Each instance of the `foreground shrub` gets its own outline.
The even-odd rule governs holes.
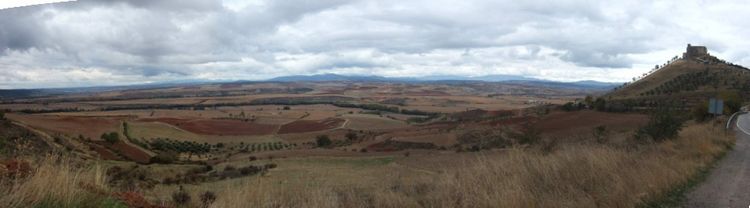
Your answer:
[[[320,135],[316,137],[316,143],[318,147],[327,147],[331,145],[332,144],[332,140],[326,135]]]
[[[150,163],[166,164],[170,164],[177,160],[177,156],[176,153],[164,152],[162,152],[150,158]]]
[[[701,122],[708,120],[708,119],[711,116],[708,111],[708,104],[707,102],[703,102],[703,103],[697,105],[693,107],[692,112],[692,116],[696,121]]]
[[[118,200],[117,203],[119,204],[108,204],[101,207],[114,208],[120,208],[120,207],[124,208],[128,207],[149,208],[164,208],[161,206],[157,206],[150,203],[141,193],[133,192],[119,192],[113,194],[114,198]],[[125,205],[119,205],[123,203]]]
[[[189,193],[184,190],[183,186],[180,186],[178,190],[172,194],[172,200],[175,205],[182,206],[188,205],[190,202],[191,198],[189,194]]]
[[[350,141],[354,141],[358,139],[358,135],[354,132],[350,131],[345,134],[345,137]]]
[[[652,114],[647,124],[639,129],[636,134],[636,138],[642,140],[646,139],[650,139],[657,142],[663,141],[668,139],[672,139],[676,138],[679,132],[683,126],[683,120],[677,117],[674,112],[667,109],[660,109],[653,113]]]
[[[4,176],[10,178],[22,178],[26,177],[30,174],[31,174],[32,169],[30,163],[26,161],[14,159],[4,162],[4,164],[0,164],[5,166]],[[0,175],[1,178],[4,175]]]
[[[115,143],[119,142],[119,134],[116,132],[109,132],[111,133],[106,133],[101,135],[101,139],[111,144],[115,144]]]
[[[461,134],[457,134],[457,147],[461,150],[467,149],[470,151],[478,151],[483,149],[498,148],[504,148],[509,146],[512,144],[512,140],[503,135],[505,131],[501,130],[492,128],[485,129],[469,130]]]
[[[594,127],[593,130],[592,134],[597,143],[603,144],[607,142],[607,138],[609,137],[609,132],[606,127],[607,126],[599,125],[601,126]]]
[[[48,156],[43,156],[30,164],[31,170],[23,177],[0,177],[0,206],[9,208],[32,207],[125,207],[124,205],[109,196],[109,189],[106,182],[104,172],[100,166],[76,162],[66,157]]]
[[[584,105],[583,103],[577,103],[577,104],[573,102],[568,102],[566,103],[560,107],[563,111],[575,111],[580,110],[586,107]]]
[[[539,141],[541,140],[541,132],[536,126],[536,124],[530,121],[529,121],[522,123],[520,130],[517,132],[511,132],[509,133],[510,137],[516,139],[519,144],[535,144]]]
[[[207,191],[200,195],[202,206],[202,207],[206,208],[208,207],[215,202],[217,197],[215,193],[210,191]]]

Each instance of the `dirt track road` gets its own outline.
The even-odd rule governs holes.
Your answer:
[[[729,152],[717,165],[708,177],[706,181],[696,187],[696,189],[688,193],[683,207],[723,207],[748,207],[750,204],[750,114],[739,115],[735,128],[737,132],[737,140],[733,151]]]

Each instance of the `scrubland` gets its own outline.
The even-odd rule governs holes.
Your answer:
[[[352,174],[335,174],[335,177],[349,177],[319,180],[329,176],[317,174],[303,175],[297,180],[278,180],[279,171],[284,171],[284,165],[268,174],[218,184],[186,185],[183,192],[162,193],[134,190],[122,190],[108,186],[106,174],[98,161],[78,161],[56,156],[31,159],[29,171],[6,169],[0,185],[0,203],[8,207],[121,207],[139,205],[187,207],[438,207],[631,207],[659,203],[673,194],[676,188],[683,187],[711,165],[718,158],[731,148],[734,142],[734,135],[711,122],[687,125],[677,138],[660,142],[638,141],[633,139],[617,142],[600,143],[588,140],[576,142],[561,142],[551,146],[543,144],[517,146],[493,152],[458,153],[462,161],[444,161],[461,165],[448,165],[416,175],[391,175],[380,172],[356,171],[341,168],[334,171],[352,171]],[[356,183],[331,183],[338,180],[360,181]],[[386,166],[406,166],[395,161]],[[215,196],[215,200],[205,196],[207,190]],[[411,160],[419,160],[418,155],[413,155]]]

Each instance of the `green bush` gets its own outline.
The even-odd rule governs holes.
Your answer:
[[[102,134],[101,139],[109,143],[113,144],[118,142],[119,140],[119,134],[116,132],[110,132],[112,133],[108,133]]]
[[[704,102],[705,103],[702,103],[693,107],[692,112],[693,119],[694,119],[699,122],[702,122],[707,120],[711,116],[708,111],[708,103]]]
[[[170,164],[177,160],[177,156],[175,153],[167,152],[163,152],[161,153],[160,153],[151,158],[150,159],[150,163],[166,164]]]
[[[605,111],[606,109],[606,100],[602,99],[604,98],[599,97],[598,99],[597,97],[593,104],[595,109],[598,111]]]
[[[316,143],[318,147],[327,147],[331,145],[332,144],[332,140],[326,135],[320,135],[316,137]]]
[[[215,202],[217,197],[215,193],[210,191],[207,191],[200,195],[202,206],[203,207],[210,207],[211,204]]]
[[[609,135],[609,131],[606,128],[606,126],[601,125],[599,126],[598,126],[593,129],[593,133],[592,133],[595,139],[598,143],[605,143]]]
[[[111,198],[107,198],[100,203],[101,207],[106,208],[127,208],[127,205],[126,205],[119,201],[115,199]]]
[[[562,110],[567,111],[575,111],[583,109],[586,107],[583,103],[580,103],[568,102],[566,103],[560,107]]]
[[[8,140],[2,137],[0,137],[0,153],[4,153],[4,149],[6,145],[7,141],[5,140]]]
[[[518,143],[521,144],[536,144],[541,138],[541,131],[537,128],[536,127],[535,123],[531,122],[526,122],[524,123],[523,123],[519,132],[513,132],[509,133],[510,137],[513,138],[517,139]]]
[[[659,109],[651,115],[648,123],[644,126],[639,129],[636,134],[636,138],[641,140],[644,139],[651,139],[657,142],[675,138],[678,136],[679,132],[683,126],[683,120],[677,117],[673,112],[668,109]]]
[[[724,106],[725,104],[724,113],[728,115],[732,114],[738,111],[739,111],[742,106],[742,99],[738,91],[725,91],[721,92],[719,97],[724,100]]]
[[[576,110],[574,106],[576,105],[572,102],[568,102],[561,106],[562,110],[567,111],[572,111]]]
[[[348,132],[348,134],[347,132],[345,136],[348,140],[352,141],[356,140],[358,137],[358,135],[354,132]]]
[[[189,204],[191,199],[191,198],[188,192],[186,192],[182,186],[180,186],[178,191],[173,193],[172,194],[172,199],[173,203],[179,206],[184,206]]]

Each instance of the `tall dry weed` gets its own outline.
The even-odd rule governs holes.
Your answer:
[[[97,200],[104,200],[102,195],[106,196],[107,187],[104,172],[100,166],[96,165],[89,167],[79,167],[81,165],[66,157],[50,156],[45,156],[32,163],[33,168],[27,177],[4,177],[0,179],[2,186],[0,189],[0,203],[3,207],[27,207],[31,206],[52,207],[72,207],[89,205],[88,203],[98,204]]]

